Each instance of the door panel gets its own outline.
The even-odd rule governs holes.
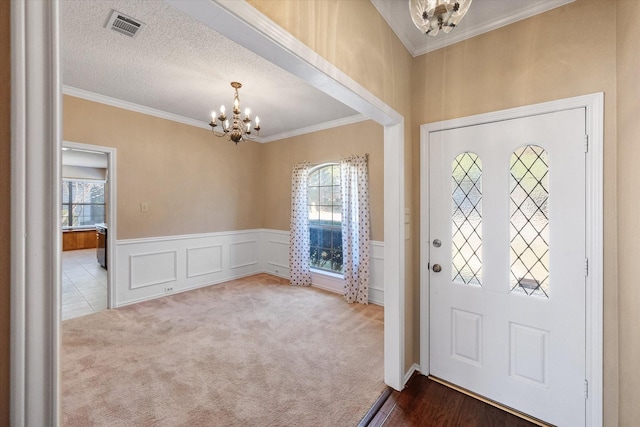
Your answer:
[[[559,425],[583,425],[585,414],[584,382],[585,378],[585,109],[576,109],[431,133],[429,141],[430,169],[430,213],[431,265],[439,264],[441,271],[430,271],[430,370],[431,374],[540,419]],[[463,172],[455,169],[462,164]]]

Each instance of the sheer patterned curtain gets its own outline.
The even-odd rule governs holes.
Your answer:
[[[309,227],[308,214],[308,202],[307,189],[309,168],[307,162],[299,164],[294,165],[292,177],[291,216],[290,229],[290,251],[289,255],[290,277],[290,284],[298,286],[311,286],[310,259]]]
[[[370,272],[369,256],[370,234],[370,224],[368,178],[368,155],[354,156],[341,160],[342,230],[343,260],[343,269],[345,285],[345,298],[348,303],[358,302],[362,304],[368,304],[368,295]]]

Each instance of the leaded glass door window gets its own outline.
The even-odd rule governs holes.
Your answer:
[[[452,282],[475,285],[481,285],[482,263],[482,162],[477,155],[471,152],[464,152],[455,158],[452,167],[452,276]]]
[[[549,289],[549,177],[548,154],[541,146],[528,145],[519,149],[512,154],[510,164],[510,275],[512,292],[517,292],[542,297],[548,297]]]

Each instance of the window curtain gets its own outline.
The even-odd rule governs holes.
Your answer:
[[[340,164],[341,172],[342,222],[343,268],[345,287],[345,298],[348,303],[355,303],[368,304],[368,294],[370,275],[369,253],[370,241],[370,223],[368,177],[368,155],[354,156],[341,160]]]
[[[290,230],[290,251],[289,255],[290,277],[290,284],[297,286],[311,286],[310,259],[309,226],[308,215],[308,191],[307,187],[308,181],[309,167],[307,162],[294,165],[292,177],[291,215]]]

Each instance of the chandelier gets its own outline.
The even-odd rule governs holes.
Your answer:
[[[244,112],[244,118],[241,117],[240,103],[238,89],[242,87],[242,84],[238,82],[231,82],[231,86],[235,89],[231,122],[226,115],[226,110],[223,104],[220,108],[220,114],[216,119],[216,111],[212,112],[210,125],[215,136],[222,137],[226,137],[237,144],[241,141],[252,140],[259,136],[260,126],[259,116],[255,116],[255,125],[252,129],[256,131],[256,135],[252,135],[251,126],[250,109],[246,108]],[[222,131],[215,130],[218,126],[222,126]],[[216,120],[220,122],[220,125],[216,124]]]
[[[411,17],[417,28],[429,36],[436,36],[441,29],[444,33],[448,33],[459,23],[466,13],[472,1],[473,0],[409,0],[409,5]]]

